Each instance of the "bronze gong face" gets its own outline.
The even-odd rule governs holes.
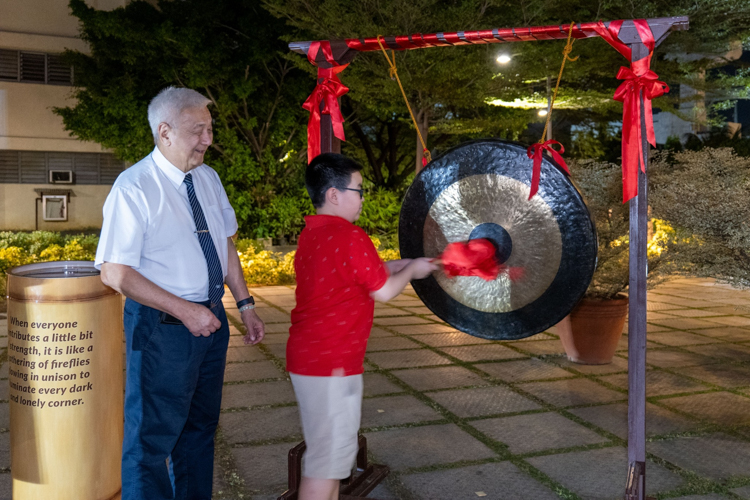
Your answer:
[[[479,277],[463,276],[448,278],[440,269],[426,279],[412,281],[413,288],[430,310],[457,329],[478,337],[499,340],[520,339],[542,332],[566,316],[588,288],[595,267],[597,246],[594,224],[580,194],[560,168],[544,156],[538,194],[529,200],[532,165],[524,146],[502,140],[479,140],[457,146],[433,161],[419,173],[407,192],[400,214],[399,239],[403,258],[438,257],[449,243],[485,237],[495,245],[497,259],[506,269],[495,280],[486,281]],[[509,269],[521,270],[515,276]]]

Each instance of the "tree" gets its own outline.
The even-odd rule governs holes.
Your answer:
[[[309,209],[300,191],[306,146],[306,116],[301,107],[309,87],[308,77],[285,57],[287,49],[278,36],[289,29],[255,3],[238,0],[215,0],[208,9],[202,0],[159,1],[156,7],[143,0],[135,0],[125,7],[106,12],[89,8],[83,0],[70,0],[70,7],[81,22],[81,36],[89,45],[92,53],[67,52],[66,57],[74,65],[77,105],[54,110],[63,118],[66,129],[81,139],[95,141],[112,150],[121,158],[133,162],[147,155],[154,145],[146,117],[146,106],[157,92],[168,85],[184,86],[198,90],[211,99],[214,120],[214,143],[207,156],[207,163],[215,168],[223,180],[230,200],[236,209],[241,233],[258,237],[276,236],[295,232],[302,222],[302,214]]]
[[[323,39],[439,31],[448,26],[460,26],[464,29],[476,29],[490,22],[485,15],[490,3],[486,0],[392,0],[383,2],[365,1],[342,2],[337,0],[269,0],[265,3],[271,12],[286,19],[289,25],[316,39]],[[493,81],[490,47],[457,47],[452,49],[437,49],[399,52],[396,56],[399,73],[423,137],[429,138],[430,128],[450,119],[454,131],[464,113],[485,106],[488,85]],[[354,130],[368,164],[368,177],[374,182],[394,176],[403,180],[409,174],[404,170],[390,168],[381,174],[377,155],[366,152],[382,144],[386,149],[394,145],[376,133],[381,129],[393,131],[411,122],[398,86],[389,77],[387,62],[381,53],[361,54],[341,75],[350,90],[349,96],[351,113],[349,123],[359,122],[364,135]],[[417,139],[415,148],[407,157],[409,163],[421,167],[422,146]],[[380,156],[387,158],[392,154],[385,150]],[[398,158],[404,157],[404,151],[399,150]],[[298,58],[301,64],[308,64],[304,59]]]
[[[732,42],[747,39],[750,27],[750,3],[743,0],[682,0],[666,3],[653,0],[625,3],[578,0],[416,0],[345,1],[339,0],[264,0],[269,10],[312,39],[346,38],[522,26],[567,25],[572,22],[689,15],[691,19],[691,31],[672,34],[654,58],[653,67],[662,78],[670,83],[690,83],[707,59],[684,61],[664,56],[690,52],[709,53],[725,51]],[[538,109],[545,108],[561,62],[563,41],[425,49],[397,53],[399,72],[419,125],[431,148],[441,141],[445,145],[476,135],[492,135],[536,141],[541,133],[541,119],[535,115]],[[567,65],[555,109],[553,125],[566,126],[582,124],[589,132],[576,135],[588,143],[572,150],[580,153],[598,151],[602,158],[616,158],[617,138],[592,124],[620,121],[622,104],[612,101],[613,92],[620,82],[615,78],[618,68],[629,64],[601,39],[577,41],[573,53],[581,59]],[[393,148],[393,143],[376,134],[389,121],[410,122],[397,86],[387,78],[387,64],[380,53],[360,54],[341,76],[350,90],[351,110],[349,126],[356,129],[354,122],[374,122],[366,127],[371,134],[356,134],[357,149],[361,148],[372,169],[381,168],[373,158],[389,157],[386,151],[377,154],[366,152],[378,147]],[[501,51],[513,54],[512,63],[499,67],[494,60]],[[676,100],[669,96],[656,101],[655,105],[671,111]],[[420,165],[421,146],[417,142],[417,155],[408,155]],[[539,123],[524,137],[524,128]],[[300,66],[309,65],[304,58],[298,57]],[[376,182],[379,174],[372,172],[368,175]],[[488,103],[493,103],[500,109],[492,111]],[[401,158],[407,149],[399,149]]]

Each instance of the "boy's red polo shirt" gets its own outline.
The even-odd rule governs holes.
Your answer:
[[[373,322],[374,300],[369,296],[370,292],[380,289],[388,279],[388,272],[371,240],[362,229],[340,217],[325,215],[305,216],[306,226],[300,234],[294,264],[297,278],[296,305],[291,314],[292,325],[287,346],[287,370],[292,373],[311,376],[354,375],[363,373],[363,363],[367,342]]]

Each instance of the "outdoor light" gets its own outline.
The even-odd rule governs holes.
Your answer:
[[[548,112],[547,109],[541,109],[538,111],[538,115],[542,117],[547,116]]]
[[[507,54],[502,54],[497,57],[496,61],[501,64],[506,64],[510,62],[511,60],[511,56]]]

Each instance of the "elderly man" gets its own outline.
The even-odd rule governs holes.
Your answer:
[[[148,118],[156,146],[151,154],[119,175],[104,205],[104,220],[96,258],[103,282],[127,296],[124,313],[127,354],[124,439],[122,464],[123,500],[211,499],[215,433],[218,423],[229,330],[222,302],[225,281],[236,300],[246,330],[245,344],[256,344],[264,338],[264,324],[254,311],[254,302],[245,284],[239,259],[231,238],[237,231],[237,222],[217,173],[203,163],[204,154],[212,142],[212,118],[207,106],[211,101],[191,89],[169,87],[161,91],[149,104]]]

